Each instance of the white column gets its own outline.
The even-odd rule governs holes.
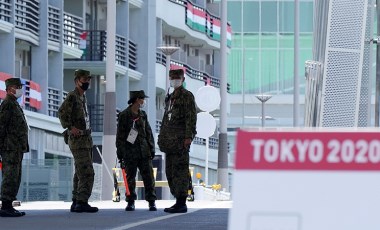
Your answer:
[[[102,153],[103,157],[102,168],[102,200],[112,200],[113,180],[109,173],[115,163],[116,159],[116,106],[115,81],[115,48],[116,26],[116,0],[107,0],[107,27],[106,68],[106,90],[103,123],[103,132]]]

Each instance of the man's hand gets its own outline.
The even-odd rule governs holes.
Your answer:
[[[192,139],[190,138],[186,138],[184,141],[184,148],[187,149],[189,148],[192,142]]]
[[[151,152],[151,158],[149,159],[153,160],[155,156],[155,152]]]
[[[73,126],[70,131],[71,135],[75,136],[75,137],[79,136],[79,134],[80,130]]]
[[[119,159],[120,168],[125,169],[125,161],[124,163],[123,159]]]

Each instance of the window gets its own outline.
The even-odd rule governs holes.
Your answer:
[[[268,32],[277,32],[277,2],[273,1],[269,1],[267,2],[262,2],[261,5],[261,32],[265,33]]]
[[[259,2],[244,1],[243,4],[243,29],[244,33],[255,33],[259,32],[260,26],[260,9]]]
[[[31,158],[30,163],[33,165],[37,165],[38,163],[38,154],[37,150],[31,149],[30,154]]]
[[[241,32],[242,28],[241,17],[241,5],[242,5],[240,1],[238,2],[233,1],[233,2],[228,1],[227,4],[227,8],[228,10],[227,15],[227,19],[230,23],[231,21],[231,27],[232,27],[234,32]]]
[[[294,3],[292,2],[279,2],[279,32],[282,33],[293,33],[294,31]]]

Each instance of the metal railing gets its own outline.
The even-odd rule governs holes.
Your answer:
[[[79,48],[79,39],[83,29],[83,19],[80,17],[65,12],[64,14],[63,31],[63,43],[71,47],[78,48]]]
[[[102,104],[89,104],[88,107],[90,119],[91,128],[93,132],[103,132],[103,123],[104,109],[104,105]],[[116,114],[115,112],[115,116],[116,118]]]
[[[129,50],[128,54],[129,68],[135,70],[137,69],[137,44],[134,42],[130,40],[128,41],[129,45]]]
[[[106,31],[91,30],[87,32],[87,36],[86,51],[83,56],[81,60],[94,61],[106,61],[106,51],[107,45],[106,36]],[[126,66],[126,43],[127,39],[124,37],[116,34],[116,51],[115,49],[116,57],[116,63],[123,66]]]
[[[61,94],[59,89],[54,89],[56,88],[49,87],[48,90],[48,114],[49,116],[58,117],[58,111],[60,104],[60,96]]]
[[[214,24],[220,24],[221,20],[221,18],[220,17],[213,14],[207,9],[205,9],[193,3],[192,1],[188,0],[169,0],[169,1],[179,5],[182,5],[185,9],[186,14],[185,15],[185,24],[191,29],[198,32],[203,33],[213,40],[220,41],[220,35],[215,35],[213,31]],[[206,23],[199,28],[198,25],[194,25],[188,21],[188,17],[187,13],[188,9],[188,5],[191,5],[193,9],[194,8],[202,12],[204,12],[204,21]],[[231,41],[227,41],[227,45],[231,48]],[[231,25],[227,22],[227,26],[230,31],[230,29]]]
[[[104,105],[102,104],[88,104],[88,107],[90,119],[91,128],[93,132],[103,132],[103,127],[104,109]],[[120,109],[116,108],[115,115],[115,120],[117,120],[117,115],[120,111]]]
[[[5,22],[10,22],[11,18],[11,12],[12,14],[11,7],[11,0],[0,0],[0,20],[7,21]]]
[[[209,140],[209,148],[212,149],[218,149],[219,145],[219,139],[214,137],[210,137]],[[197,137],[195,137],[193,141],[193,144],[202,145],[206,145],[206,139]],[[159,133],[162,121],[160,120],[156,120],[155,129],[156,133]],[[228,152],[229,150],[229,142],[228,144]]]
[[[171,64],[187,68],[186,69],[186,74],[190,76],[190,78],[197,80],[202,81],[206,84],[208,80],[210,81],[210,85],[216,87],[216,88],[220,88],[220,79],[212,76],[209,74],[205,72],[200,71],[194,68],[189,65],[175,60],[171,60]],[[162,52],[158,51],[157,53],[156,51],[156,63],[162,64],[162,65],[166,66],[166,57]],[[227,84],[227,92],[231,91],[230,90],[230,84]]]
[[[48,39],[52,41],[59,42],[60,42],[61,35],[60,30],[61,19],[60,18],[60,9],[49,5],[48,10]]]
[[[22,163],[22,177],[19,191],[17,197],[22,201],[71,201],[72,195],[72,183],[74,162],[72,158],[68,158],[64,159],[24,159]],[[91,200],[100,200],[101,189],[102,166],[95,163],[93,165],[95,173],[95,178]]]
[[[210,137],[209,140],[209,148],[212,149],[218,149],[219,143],[219,139],[217,138]],[[206,145],[206,139],[200,138],[199,137],[195,137],[193,141],[193,144],[204,145]]]
[[[16,0],[15,3],[15,27],[29,32],[38,37],[39,37],[39,1],[35,0]]]

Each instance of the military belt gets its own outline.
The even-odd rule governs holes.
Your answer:
[[[87,129],[89,130],[81,130],[79,131],[79,135],[90,135],[92,133],[91,129]]]
[[[84,136],[85,135],[91,135],[92,131],[93,130],[90,129],[86,130],[79,130],[78,135]],[[71,136],[71,132],[69,132],[70,134]]]
[[[185,135],[185,131],[183,127],[173,126],[167,126],[164,128],[167,133],[171,133],[172,134],[182,136],[180,135]]]

